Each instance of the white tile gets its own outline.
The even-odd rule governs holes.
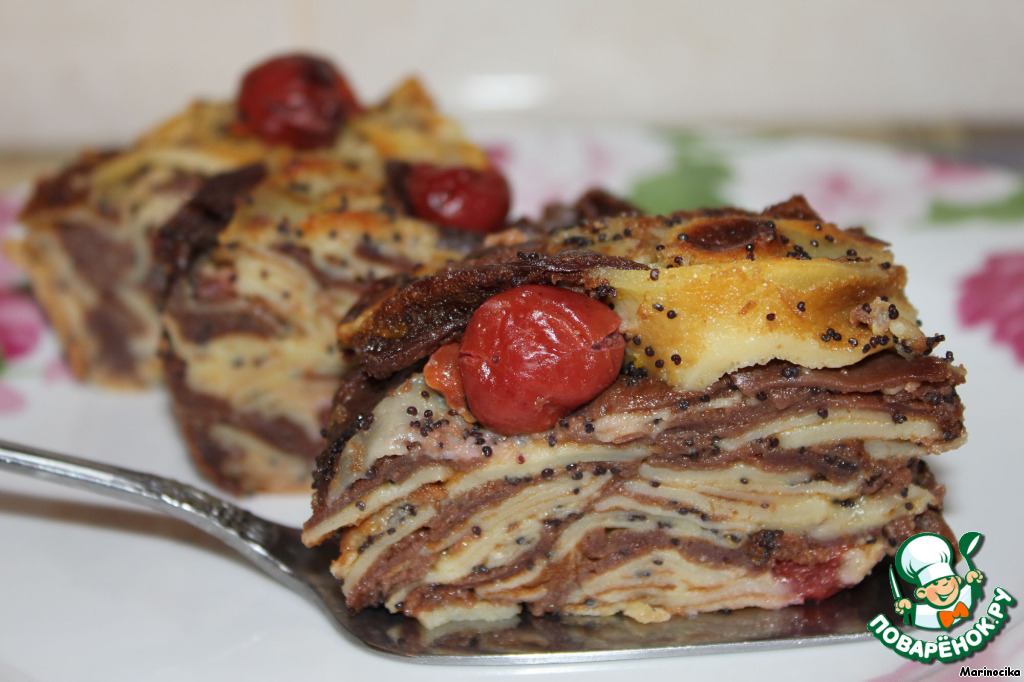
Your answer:
[[[179,110],[196,96],[232,96],[239,73],[250,63],[292,44],[295,27],[289,2],[247,2],[243,0],[184,0],[153,2],[134,0],[63,1],[53,0],[5,0],[0,7],[0,80],[4,91],[0,101],[0,147],[121,142]]]
[[[92,2],[4,0],[0,8],[0,148],[62,143],[124,141],[198,94],[231,96],[243,68],[269,53],[296,46],[323,51],[337,59],[360,93],[373,100],[408,72],[420,73],[443,107],[459,116],[493,117],[496,111],[521,117],[588,118],[682,123],[825,124],[965,120],[1002,123],[1024,121],[1024,88],[1017,87],[1017,65],[1024,62],[1024,4],[1016,0],[864,0],[855,3],[808,0],[737,0],[710,2],[691,0],[520,0],[512,3],[489,0],[378,0],[374,2],[201,0],[96,0]]]

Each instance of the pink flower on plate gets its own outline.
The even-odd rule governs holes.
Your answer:
[[[974,326],[991,323],[993,330],[993,340],[1011,347],[1018,362],[1024,365],[1024,252],[1017,251],[990,255],[982,266],[962,282],[958,310],[959,316],[964,326]]]
[[[43,334],[44,326],[43,318],[38,308],[30,297],[17,291],[15,287],[23,280],[23,276],[16,266],[6,258],[0,248],[0,357],[6,363],[27,355],[33,350]],[[8,238],[15,228],[17,216],[20,210],[21,202],[11,194],[0,193],[0,247],[4,239]]]
[[[17,290],[24,277],[15,265],[7,259],[0,247],[0,358],[5,366],[29,356],[43,337],[45,326],[44,319],[39,309],[30,296]],[[0,193],[0,242],[9,237],[14,230],[21,202],[12,195]],[[25,406],[25,401],[19,392],[6,383],[0,382],[0,414],[20,409]]]
[[[946,183],[959,184],[965,181],[977,181],[984,180],[991,171],[980,165],[935,157],[928,159],[927,181],[935,186],[942,185]]]
[[[16,292],[0,290],[0,354],[6,363],[29,354],[35,347],[42,336],[44,329],[44,320],[37,306],[28,296]]]
[[[18,392],[0,381],[0,414],[6,413],[22,409],[26,404],[24,397]]]

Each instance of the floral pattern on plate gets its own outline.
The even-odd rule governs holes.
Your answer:
[[[1024,475],[1016,450],[1017,388],[1024,379],[1024,208],[1021,178],[1005,171],[954,164],[875,145],[816,138],[753,138],[687,131],[567,126],[527,129],[509,125],[473,135],[488,144],[516,190],[514,214],[534,214],[546,200],[569,200],[591,185],[600,184],[658,212],[717,203],[757,209],[802,192],[825,217],[844,226],[861,223],[884,238],[897,237],[897,255],[907,261],[926,322],[939,325],[968,371],[970,441],[961,452],[945,454],[936,464],[948,486],[949,523],[957,529],[986,532],[986,573],[1016,596],[1023,592],[1018,516],[1005,513]],[[220,679],[249,670],[255,678],[326,677],[344,668],[356,677],[384,678],[409,674],[408,664],[391,662],[348,645],[303,603],[228,561],[170,521],[156,534],[150,516],[68,501],[61,493],[39,502],[31,485],[12,479],[6,509],[0,509],[0,543],[15,550],[0,563],[5,651],[0,657],[0,676],[57,679]],[[0,377],[1,436],[202,484],[189,466],[160,392],[125,396],[69,382],[53,338],[28,300],[20,276],[0,254],[0,339],[10,362]],[[678,680],[682,669],[693,677],[748,677],[779,669],[792,679],[818,679],[822,670],[839,669],[845,679],[913,679],[956,674],[956,669],[908,663],[871,641],[856,644],[636,662],[542,671],[551,678],[585,673],[599,679],[620,679],[639,670],[650,682]],[[1024,627],[1009,628],[973,662],[992,668],[1021,665]],[[300,523],[308,510],[308,499],[260,495],[243,501],[248,509],[283,522]],[[415,669],[424,680],[470,679],[477,672],[441,666]],[[0,239],[11,235],[18,201],[0,194]],[[67,644],[67,656],[52,657],[43,630]],[[522,668],[493,671],[495,679],[522,678]],[[992,338],[963,332],[962,326],[994,329]],[[1016,362],[991,351],[1012,346]],[[70,555],[76,579],[67,579]]]
[[[992,325],[992,338],[995,343],[1009,346],[1013,351],[1017,362],[1024,365],[1024,250],[990,255],[981,267],[964,279],[958,304],[959,319],[966,326]]]

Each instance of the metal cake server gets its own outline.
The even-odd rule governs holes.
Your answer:
[[[320,607],[345,638],[381,653],[416,662],[439,664],[514,664],[582,662],[760,650],[852,641],[869,638],[866,623],[877,614],[893,611],[884,565],[879,567],[860,585],[821,602],[772,611],[752,608],[726,613],[712,613],[655,624],[641,624],[624,617],[533,617],[528,615],[495,623],[465,622],[428,630],[409,618],[372,608],[353,615],[347,607],[337,582],[327,570],[336,550],[328,545],[311,549],[301,543],[299,530],[263,519],[236,505],[188,485],[170,479],[0,440],[0,468],[133,502],[182,520],[217,538],[278,581]]]

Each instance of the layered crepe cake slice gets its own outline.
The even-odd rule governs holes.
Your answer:
[[[162,314],[164,366],[174,412],[198,469],[218,486],[235,493],[308,491],[315,457],[323,450],[322,429],[342,374],[350,367],[350,357],[338,350],[335,327],[357,300],[378,295],[402,280],[431,273],[477,248],[484,233],[504,226],[510,200],[506,180],[490,165],[484,150],[466,140],[455,123],[440,115],[417,81],[408,81],[380,105],[346,122],[332,155],[296,154],[267,160],[257,181],[244,187],[226,175],[211,178],[190,202],[159,230],[156,240],[157,261],[170,285]],[[440,217],[422,207],[425,192],[431,205],[446,206],[451,194],[475,211],[451,207]]]
[[[20,217],[27,229],[24,240],[8,245],[16,261],[27,270],[35,297],[45,311],[76,378],[117,388],[136,388],[157,382],[161,374],[156,353],[161,331],[157,311],[164,286],[153,268],[150,241],[157,228],[185,203],[208,177],[264,159],[270,149],[254,136],[234,137],[225,132],[234,114],[229,104],[197,102],[123,150],[104,152],[87,151],[56,175],[38,182]]]
[[[205,192],[165,227],[169,231],[213,234],[211,243],[181,271],[169,266],[173,281],[162,316],[165,335],[162,354],[173,410],[198,470],[220,487],[234,493],[308,491],[315,457],[323,450],[322,430],[342,374],[351,366],[351,358],[337,348],[336,327],[353,303],[417,274],[427,274],[463,256],[480,240],[473,232],[447,227],[403,213],[384,176],[340,161],[304,159],[271,171],[253,188],[234,198],[233,218],[224,225],[200,204]],[[171,245],[183,241],[170,236]]]
[[[941,516],[944,491],[927,468],[924,456],[957,447],[965,436],[957,387],[965,370],[933,352],[942,337],[924,335],[904,294],[905,272],[885,245],[856,229],[843,230],[822,220],[800,197],[755,214],[730,208],[652,216],[633,214],[584,222],[543,234],[503,233],[486,253],[406,286],[362,317],[358,328],[341,330],[360,356],[361,372],[350,374],[334,412],[330,444],[318,463],[312,514],[304,529],[305,543],[339,542],[340,554],[331,567],[352,609],[381,605],[434,626],[458,619],[501,619],[527,609],[534,614],[625,615],[646,623],[699,612],[748,607],[777,608],[827,596],[859,582],[908,535],[928,531],[953,537]]]

